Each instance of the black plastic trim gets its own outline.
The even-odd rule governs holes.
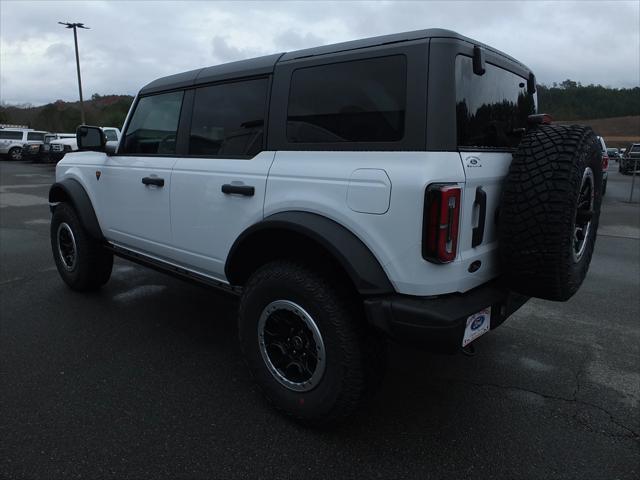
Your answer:
[[[368,321],[374,326],[395,340],[403,343],[438,352],[454,353],[461,350],[467,317],[491,305],[491,329],[497,328],[512,314],[528,301],[529,297],[517,294],[508,290],[498,279],[464,293],[457,293],[436,297],[420,297],[396,294],[387,296],[367,298],[363,301]]]
[[[202,68],[160,78],[153,81],[142,88],[139,93],[141,95],[163,92],[169,90],[189,88],[205,84],[256,76],[264,76],[272,73],[278,60],[282,57],[283,53],[278,53],[270,55]]]
[[[52,185],[49,191],[49,202],[53,204],[61,202],[70,202],[80,217],[83,226],[92,238],[102,241],[104,237],[102,232],[90,198],[83,187],[77,180],[71,179],[65,179]],[[53,205],[52,209],[56,208]]]
[[[472,229],[472,247],[476,247],[482,243],[484,236],[486,216],[486,211],[487,195],[481,186],[478,186],[476,190],[476,194],[474,202],[474,208],[477,204],[479,208],[479,213],[478,226]]]
[[[237,194],[245,196],[253,196],[255,193],[255,187],[253,186],[232,184],[223,184],[221,189],[222,193],[227,194]]]
[[[366,245],[348,229],[332,220],[317,214],[299,211],[291,211],[274,214],[244,231],[236,240],[230,250],[225,267],[225,275],[232,285],[242,285],[243,275],[244,246],[249,245],[253,236],[269,231],[294,232],[308,238],[318,244],[332,255],[347,273],[359,293],[366,295],[376,295],[392,293],[394,289],[386,274],[377,259]]]
[[[176,154],[181,157],[189,150],[190,132],[192,119],[192,115],[195,97],[195,89],[188,89],[184,91],[183,98],[176,136]]]
[[[117,245],[110,244],[106,244],[105,247],[116,255],[130,261],[177,278],[195,283],[212,287],[230,294],[238,295],[242,292],[241,288],[235,287],[198,273],[146,255],[125,248]]]

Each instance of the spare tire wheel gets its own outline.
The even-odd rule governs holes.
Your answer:
[[[523,294],[550,300],[567,301],[579,288],[587,274],[594,247],[600,212],[602,193],[602,172],[600,146],[595,134],[589,127],[544,125],[526,134],[516,150],[503,189],[498,226],[501,262],[510,287]]]

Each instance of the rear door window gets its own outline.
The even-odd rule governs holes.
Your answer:
[[[481,76],[474,74],[472,58],[460,55],[456,57],[455,73],[456,95],[457,142],[459,147],[472,148],[511,149],[516,147],[527,124],[527,117],[537,111],[536,95],[527,92],[527,80],[513,73],[488,63],[485,64],[485,73]]]
[[[194,155],[227,157],[232,156],[254,156],[263,149],[264,123],[268,85],[268,79],[262,78],[196,88],[189,143],[189,154]]]
[[[294,71],[292,75],[288,106],[287,125],[286,133],[288,141],[298,143],[384,142],[401,141],[404,135],[405,123],[407,71],[406,59],[404,55],[389,56],[302,68]]]
[[[123,154],[142,154],[169,155],[176,154],[177,132],[183,97],[183,91],[143,97],[139,99],[126,133],[123,150]]]

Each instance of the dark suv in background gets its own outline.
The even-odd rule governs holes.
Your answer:
[[[620,158],[619,168],[619,172],[623,174],[628,174],[633,173],[634,170],[638,170],[638,166],[640,166],[640,143],[636,143],[629,145],[626,150],[624,156]]]

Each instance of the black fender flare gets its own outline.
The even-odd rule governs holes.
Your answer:
[[[242,284],[242,277],[243,245],[247,245],[252,237],[268,231],[290,231],[308,238],[323,248],[333,256],[342,267],[349,277],[360,294],[365,295],[375,295],[393,293],[394,289],[385,272],[377,259],[366,245],[352,232],[340,224],[324,216],[308,212],[298,211],[288,211],[272,215],[246,229],[235,241],[228,254],[225,266],[225,275],[231,284]]]
[[[90,198],[81,183],[74,179],[70,178],[54,183],[49,190],[49,203],[53,204],[61,202],[68,202],[72,204],[88,234],[94,239],[102,241],[104,238],[92,204]],[[52,212],[55,207],[52,206]]]

